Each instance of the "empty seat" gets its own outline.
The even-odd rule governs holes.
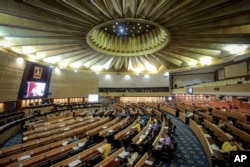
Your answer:
[[[72,150],[68,153],[70,157],[71,156],[72,156],[79,153],[83,151],[80,147],[79,149],[73,150]]]
[[[50,162],[49,161],[45,161],[41,163],[35,165],[34,167],[46,167],[50,166]]]
[[[101,154],[97,154],[97,155],[91,158],[88,162],[88,163],[90,166],[94,166],[95,165],[101,161],[102,161],[102,155]]]
[[[64,159],[68,158],[68,154],[67,153],[63,153],[65,154],[62,154],[52,159],[51,162],[53,164],[55,164],[59,162],[64,160]]]

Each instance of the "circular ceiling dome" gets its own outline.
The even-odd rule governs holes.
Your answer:
[[[168,31],[163,27],[157,23],[151,21],[139,19],[129,19],[125,19],[113,20],[105,22],[96,26],[90,30],[87,36],[87,42],[90,47],[99,52],[107,55],[118,56],[136,56],[150,54],[155,52],[165,47],[169,43],[170,39],[170,35]]]

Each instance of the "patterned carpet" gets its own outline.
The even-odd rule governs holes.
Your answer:
[[[187,124],[183,123],[178,117],[175,117],[167,113],[167,117],[172,119],[173,124],[177,126],[176,127],[175,136],[178,141],[177,152],[178,157],[174,158],[174,160],[170,163],[163,164],[163,167],[209,167],[208,161],[206,157],[206,155],[203,148],[201,144],[195,135],[192,131]]]
[[[22,132],[21,132],[17,133],[17,134],[13,136],[9,139],[0,145],[0,148],[13,146],[14,145],[22,143]]]

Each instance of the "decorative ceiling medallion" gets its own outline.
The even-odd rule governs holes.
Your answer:
[[[165,47],[169,43],[170,39],[170,35],[168,31],[163,27],[157,23],[148,20],[136,19],[129,19],[125,18],[127,19],[122,19],[105,22],[96,26],[90,30],[87,36],[87,42],[90,47],[99,52],[107,55],[120,56],[137,56],[149,54],[153,53]]]

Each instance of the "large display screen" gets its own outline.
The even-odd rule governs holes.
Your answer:
[[[88,97],[88,102],[90,103],[94,103],[99,102],[99,95],[97,94],[89,94]]]
[[[193,94],[193,88],[187,88],[187,94]]]
[[[26,67],[24,71],[22,80],[19,91],[18,98],[19,99],[42,98],[47,98],[49,89],[51,75],[52,69],[49,67],[34,63],[30,62],[27,62]]]
[[[31,81],[30,83],[28,80],[27,85],[27,91],[26,98],[33,97],[43,97],[45,93],[46,85],[46,83],[40,82],[35,82]]]

